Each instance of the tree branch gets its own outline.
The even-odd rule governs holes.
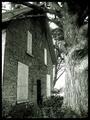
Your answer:
[[[41,10],[44,12],[48,12],[49,13],[54,14],[60,18],[61,18],[60,11],[61,10],[55,10],[49,9],[44,6],[37,5],[26,2],[22,2],[24,3],[20,3],[26,6],[30,7],[34,9]]]
[[[57,73],[59,73],[60,70],[64,67],[66,66],[61,66],[60,69],[59,68]]]
[[[57,70],[60,66],[62,61],[62,59],[58,61],[58,65],[57,68],[58,66]]]
[[[63,71],[57,79],[54,79],[54,86],[56,82],[61,76],[65,71],[65,68]]]
[[[60,75],[56,80],[57,81],[65,71],[64,69],[63,71]]]

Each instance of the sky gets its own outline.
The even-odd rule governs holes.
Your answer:
[[[54,89],[66,88],[65,87],[65,73],[67,72],[64,72],[57,81],[54,87]],[[64,71],[62,70],[58,73],[57,77]],[[61,93],[59,94],[62,96],[64,96],[64,91]],[[64,67],[63,69],[65,69]]]
[[[2,5],[3,9],[10,10],[11,6],[9,3],[10,2],[2,2]],[[4,10],[3,11],[4,13]]]
[[[52,22],[50,24],[50,28],[52,29],[56,29],[58,26]]]

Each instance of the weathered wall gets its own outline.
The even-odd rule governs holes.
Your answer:
[[[66,75],[65,86],[66,86],[65,90],[64,105],[66,104],[67,106],[72,108],[76,113],[82,115],[80,116],[84,116],[88,111],[88,52],[88,42],[86,34],[87,33],[88,25],[84,25],[80,28],[76,25],[76,21],[77,17],[76,15],[70,15],[68,12],[68,6],[66,5],[64,10],[63,13],[63,22],[64,34],[64,38],[67,44],[67,52],[65,56],[66,71]]]
[[[41,25],[40,24],[40,19],[39,21],[31,19],[25,19],[21,20],[16,20],[11,22],[7,28],[6,44],[5,48],[5,52],[4,71],[3,81],[2,98],[2,102],[3,106],[7,106],[5,108],[7,112],[10,110],[11,105],[13,105],[16,103],[17,91],[17,77],[18,71],[17,73],[18,67],[18,61],[23,63],[29,66],[29,78],[28,82],[29,86],[28,90],[29,92],[28,97],[30,102],[31,101],[36,102],[37,100],[37,80],[40,79],[41,81],[41,86],[42,90],[41,90],[43,95],[46,96],[46,74],[51,74],[51,81],[52,79],[52,63],[51,58],[44,31],[43,30]],[[32,50],[33,48],[33,57],[27,54],[27,32],[29,29],[32,34],[33,38]],[[48,52],[48,66],[45,66],[44,63],[44,47],[46,47]]]

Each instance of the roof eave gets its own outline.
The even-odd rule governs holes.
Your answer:
[[[26,7],[25,8],[17,9],[13,10],[8,12],[2,13],[2,22],[6,22],[18,17],[20,15],[25,14],[33,10],[32,8]]]

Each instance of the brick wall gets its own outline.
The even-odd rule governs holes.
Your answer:
[[[17,83],[18,65],[18,61],[29,66],[29,78],[28,82],[29,86],[28,90],[29,94],[28,93],[29,101],[37,102],[37,80],[40,79],[41,81],[42,94],[45,96],[46,96],[46,74],[50,74],[51,76],[51,81],[52,79],[52,63],[48,46],[47,41],[45,37],[44,31],[40,27],[40,22],[35,20],[35,21],[31,19],[26,19],[28,20],[22,19],[24,20],[17,20],[13,21],[8,25],[7,30],[6,42],[5,51],[4,71],[3,81],[2,100],[3,105],[5,105],[7,101],[7,109],[5,108],[7,111],[5,112],[8,112],[9,111],[11,107],[10,106],[16,103],[17,93]],[[33,46],[32,44],[33,52],[33,57],[29,55],[26,53],[27,49],[27,33],[28,29],[32,34],[33,38]],[[44,47],[46,47],[48,52],[48,66],[45,66],[44,63]]]

